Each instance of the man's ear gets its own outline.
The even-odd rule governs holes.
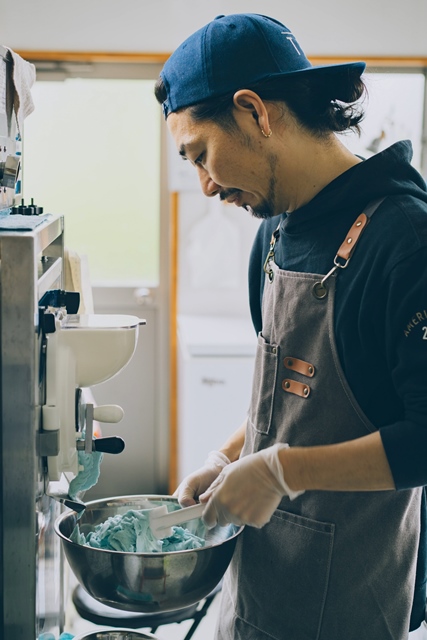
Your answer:
[[[243,89],[236,92],[233,97],[233,104],[238,111],[242,113],[251,113],[254,119],[257,123],[261,131],[270,131],[269,113],[265,104],[258,94],[251,90]]]

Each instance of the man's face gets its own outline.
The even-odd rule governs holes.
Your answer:
[[[192,163],[197,171],[203,193],[210,198],[218,194],[220,199],[244,208],[249,211],[256,217],[267,218],[282,212],[278,209],[276,189],[276,172],[277,160],[272,153],[266,153],[258,127],[244,121],[241,127],[237,117],[238,130],[229,132],[211,121],[194,121],[187,109],[178,113],[171,113],[166,121],[181,156]]]

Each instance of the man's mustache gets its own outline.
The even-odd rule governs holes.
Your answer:
[[[241,193],[241,190],[234,188],[232,189],[224,190],[220,192],[219,197],[221,201],[223,201],[233,196],[237,195]]]

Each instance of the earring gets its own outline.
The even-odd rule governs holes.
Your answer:
[[[266,134],[264,130],[261,126],[261,131],[263,136],[266,138],[270,138],[272,134],[272,131],[270,127],[268,134],[267,132]]]

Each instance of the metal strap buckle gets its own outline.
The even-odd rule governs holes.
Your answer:
[[[270,265],[270,261],[273,260],[274,262],[274,251],[275,245],[280,233],[279,228],[280,230],[280,222],[279,224],[273,233],[271,239],[270,244],[269,251],[265,260],[263,267],[264,272],[268,275],[269,281],[272,282],[274,278],[274,274],[273,270]]]
[[[339,269],[345,269],[348,265],[350,258],[347,259],[342,262],[338,261],[342,258],[337,254],[334,259],[334,267],[323,277],[321,281],[317,281],[313,286],[313,292],[314,296],[318,299],[322,299],[326,297],[328,293],[328,287],[326,283],[329,278]]]
[[[263,269],[266,274],[268,275],[270,283],[271,282],[272,282],[274,277],[274,273],[273,270],[270,265],[270,261],[273,259],[274,261],[274,250],[271,249],[271,244],[270,246],[270,250],[268,254],[264,263]]]

